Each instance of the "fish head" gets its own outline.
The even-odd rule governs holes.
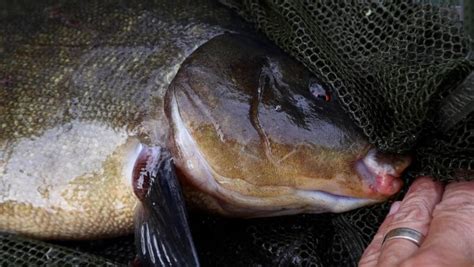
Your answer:
[[[229,215],[255,217],[301,213],[340,212],[382,201],[399,191],[402,185],[400,175],[410,162],[409,157],[381,153],[369,143],[343,109],[338,97],[329,86],[313,75],[301,64],[270,44],[239,35],[225,34],[214,38],[194,52],[182,65],[168,91],[166,98],[166,112],[171,125],[170,144],[182,182],[192,201],[213,210]]]

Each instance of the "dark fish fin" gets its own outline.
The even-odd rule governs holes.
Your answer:
[[[141,203],[137,206],[135,218],[135,237],[139,263],[144,266],[199,266],[199,262],[190,231],[186,211],[185,204],[170,153],[165,149],[148,149],[147,156],[141,157],[141,160],[145,160],[146,164],[138,162],[137,166],[142,166],[139,172],[134,171],[134,185],[135,193],[139,198]]]

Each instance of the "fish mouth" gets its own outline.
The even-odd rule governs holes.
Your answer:
[[[400,177],[401,177],[404,171],[412,162],[412,158],[407,155],[389,154],[381,152],[376,149],[371,149],[364,158],[357,160],[355,164],[355,169],[361,179],[365,193],[374,197],[375,198],[380,198],[385,199],[400,191],[401,187],[403,186],[403,182]]]

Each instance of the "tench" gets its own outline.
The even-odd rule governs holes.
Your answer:
[[[206,1],[139,1],[66,1],[62,4],[38,8],[34,11],[8,16],[3,13],[0,28],[0,230],[46,239],[85,239],[118,236],[132,231],[134,209],[140,197],[146,196],[150,177],[146,172],[160,167],[169,150],[168,175],[176,174],[189,206],[235,217],[256,217],[303,213],[340,212],[385,200],[401,189],[400,175],[410,162],[407,156],[382,154],[370,145],[342,109],[329,84],[323,84],[299,63],[257,34],[241,30],[247,28],[225,8]]]

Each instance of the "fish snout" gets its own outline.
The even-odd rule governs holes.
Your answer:
[[[378,198],[386,198],[396,193],[401,189],[403,182],[401,178],[400,178],[403,172],[410,164],[412,160],[411,156],[405,155],[384,153],[379,151],[376,149],[371,149],[363,158],[357,161],[356,166],[356,170],[361,178],[365,189],[368,194]]]

